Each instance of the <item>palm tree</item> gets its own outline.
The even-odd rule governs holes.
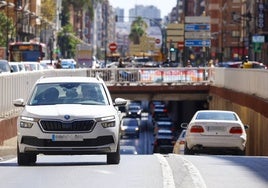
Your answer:
[[[141,18],[143,17],[137,17],[136,20],[133,21],[131,25],[131,31],[129,35],[130,40],[133,41],[134,44],[140,44],[140,37],[144,35],[145,33],[146,35],[146,30],[148,26],[147,26],[146,22]]]

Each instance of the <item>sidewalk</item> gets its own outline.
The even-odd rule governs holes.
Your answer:
[[[13,137],[13,138],[6,140],[3,145],[0,145],[0,161],[7,158],[16,156],[17,144],[17,137]]]

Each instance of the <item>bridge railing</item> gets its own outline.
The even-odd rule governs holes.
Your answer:
[[[98,75],[108,84],[122,84],[120,85],[129,84],[138,84],[142,85],[155,84],[178,84],[183,83],[181,84],[189,83],[209,83],[209,78],[212,74],[209,68],[151,68],[125,68],[123,69],[90,69],[90,76],[94,76]]]
[[[107,85],[142,85],[144,86],[154,84],[207,84],[213,80],[213,71],[208,68],[125,68],[121,69],[113,68],[105,68],[103,69],[74,69],[70,70],[64,69],[57,69],[28,72],[14,73],[6,75],[0,75],[0,86],[1,90],[0,95],[0,118],[5,118],[13,115],[19,112],[21,110],[19,108],[15,108],[12,103],[14,99],[21,98],[27,100],[28,95],[32,88],[34,83],[41,77],[60,76],[99,76],[105,81]]]

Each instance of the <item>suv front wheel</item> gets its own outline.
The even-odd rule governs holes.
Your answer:
[[[119,142],[117,148],[116,152],[107,154],[107,164],[119,164],[120,160],[120,144]]]
[[[19,151],[19,147],[17,147],[17,162],[19,166],[24,166],[31,165],[36,163],[37,158],[36,154],[24,153],[20,153]]]

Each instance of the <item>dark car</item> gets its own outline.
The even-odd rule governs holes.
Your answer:
[[[129,105],[127,109],[127,114],[125,114],[129,117],[137,118],[141,118],[142,114],[142,109],[140,105]]]
[[[174,126],[173,122],[169,119],[160,119],[160,120],[155,122],[154,125],[154,134],[158,134],[156,133],[160,130],[168,130],[172,131],[173,135],[174,133]]]
[[[169,118],[169,116],[168,111],[166,107],[156,107],[153,109],[152,116],[152,123],[155,124],[155,122],[159,120],[160,119],[165,118]]]
[[[160,129],[155,136],[155,138],[153,146],[153,153],[160,153],[165,154],[174,152],[173,151],[173,149],[175,141],[173,134],[171,130],[168,130]]]
[[[122,119],[121,124],[121,138],[123,138],[125,136],[134,136],[138,138],[139,138],[139,123],[137,119],[133,118],[126,117]]]

